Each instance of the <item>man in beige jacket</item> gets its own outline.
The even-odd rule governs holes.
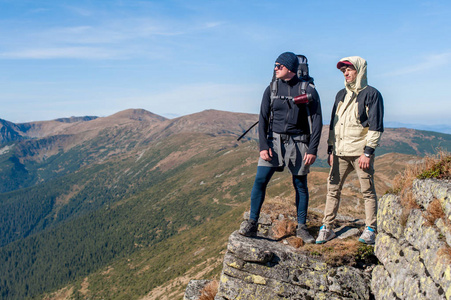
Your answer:
[[[366,227],[358,241],[368,244],[374,244],[377,230],[376,218],[377,212],[377,198],[374,183],[374,152],[379,143],[383,130],[383,99],[379,91],[367,84],[367,63],[363,58],[356,56],[343,58],[338,62],[337,67],[345,76],[345,88],[340,90],[337,94],[332,112],[328,143],[328,162],[331,168],[328,180],[328,190],[323,225],[320,230],[316,243],[321,244],[334,238],[333,224],[339,207],[341,190],[346,178],[351,171],[355,170],[359,179],[364,200],[366,220]]]

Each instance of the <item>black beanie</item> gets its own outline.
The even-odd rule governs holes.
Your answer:
[[[294,73],[296,73],[299,65],[299,62],[297,57],[294,53],[290,52],[284,52],[277,58],[276,63],[279,63],[283,65],[289,70]]]

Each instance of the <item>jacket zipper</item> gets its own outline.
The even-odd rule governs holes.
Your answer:
[[[284,131],[286,134],[288,127],[288,120],[291,109],[290,110],[290,105],[289,100],[286,100],[286,105],[287,103],[288,109],[286,114],[285,125]],[[288,91],[288,96],[291,96],[291,87],[288,83],[287,85]]]

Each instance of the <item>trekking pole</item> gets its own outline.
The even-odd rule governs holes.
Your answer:
[[[253,127],[257,125],[259,121],[256,122],[248,129],[239,137],[237,138],[237,142],[238,141],[244,137]]]

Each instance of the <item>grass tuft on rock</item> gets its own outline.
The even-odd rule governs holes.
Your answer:
[[[428,155],[421,161],[419,163],[408,165],[404,172],[396,175],[393,181],[393,188],[386,192],[402,196],[408,192],[411,188],[412,184],[415,179],[425,179],[429,178],[442,179],[451,179],[451,153],[440,149],[435,155]]]

